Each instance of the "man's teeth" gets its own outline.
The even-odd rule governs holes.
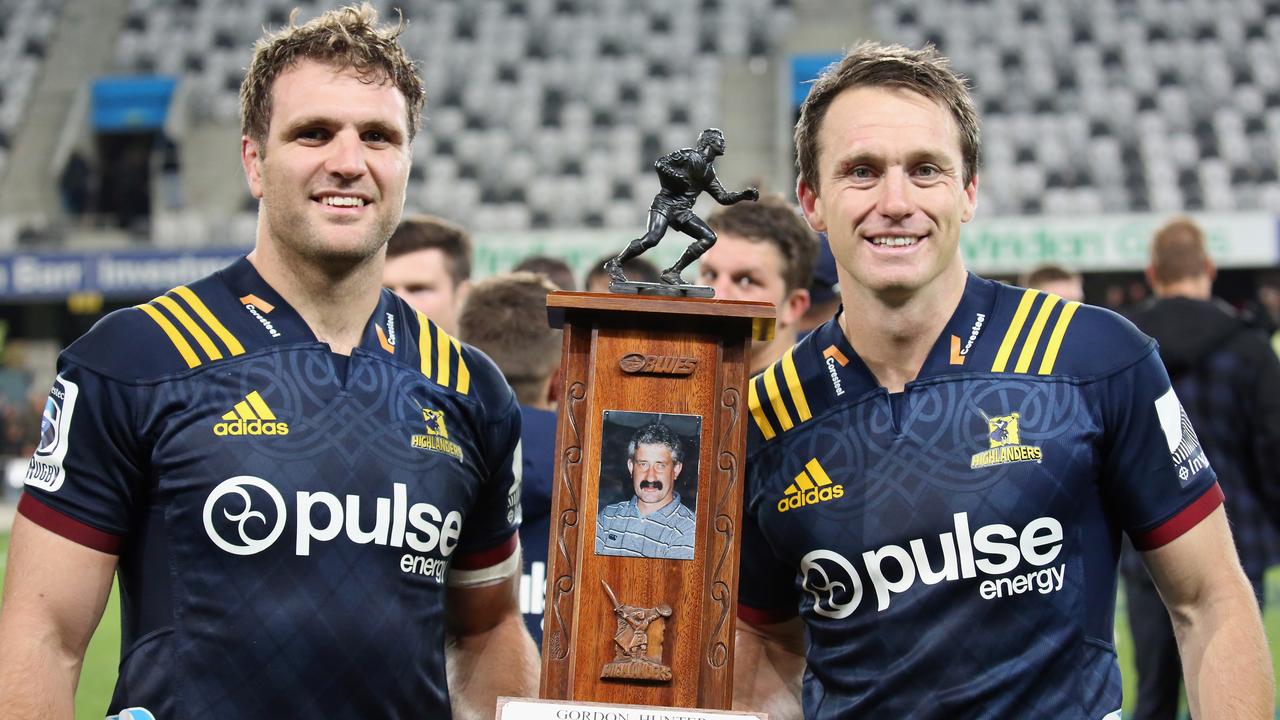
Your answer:
[[[869,238],[872,243],[878,246],[897,247],[902,247],[912,245],[922,240],[920,237],[876,237]]]
[[[322,203],[330,206],[347,207],[362,207],[366,204],[362,198],[356,197],[334,196],[326,196],[321,199]]]

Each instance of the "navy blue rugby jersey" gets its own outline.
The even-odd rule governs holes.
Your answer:
[[[451,570],[489,568],[515,553],[520,491],[512,466],[520,430],[519,405],[496,367],[482,353],[453,339],[390,292],[383,291],[360,344],[349,357],[332,353],[244,258],[223,270],[139,306],[111,314],[62,353],[20,510],[27,518],[78,543],[119,556],[123,657],[110,711],[143,706],[159,718],[250,717],[449,717],[443,650],[445,585]]]
[[[806,718],[893,717],[928,719],[1035,717],[1080,720],[1119,717],[1121,684],[1112,637],[1120,533],[1127,532],[1141,550],[1162,546],[1196,524],[1221,503],[1222,494],[1150,339],[1112,312],[969,276],[962,300],[918,375],[901,393],[889,394],[874,378],[833,319],[750,382],[750,422],[739,616],[765,624],[801,615],[809,638],[803,696]]]

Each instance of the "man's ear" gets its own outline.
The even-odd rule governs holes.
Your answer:
[[[827,232],[827,226],[817,205],[818,195],[815,189],[809,187],[803,178],[798,178],[796,192],[804,217],[812,229],[816,232]]]
[[[256,200],[263,197],[262,189],[261,168],[262,152],[258,143],[247,135],[242,137],[242,151],[241,156],[242,164],[251,194]]]
[[[677,479],[681,471],[683,466],[681,462],[675,462],[672,467],[673,471],[672,477],[673,481]]]

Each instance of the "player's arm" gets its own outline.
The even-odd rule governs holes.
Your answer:
[[[535,697],[538,689],[539,663],[536,648],[521,615],[518,603],[520,556],[518,548],[508,560],[489,572],[490,579],[474,573],[460,583],[453,579],[448,589],[447,616],[449,639],[446,649],[449,691],[455,719],[493,718],[498,696]]]
[[[1169,543],[1144,553],[1143,558],[1170,614],[1182,661],[1188,703],[1192,717],[1271,720],[1274,713],[1274,682],[1271,663],[1256,598],[1235,554],[1224,509],[1220,506],[1197,525]]]
[[[72,719],[74,695],[87,645],[101,617],[111,586],[118,557],[86,547],[46,530],[19,513],[13,525],[3,600],[0,610],[0,695],[6,717]]]
[[[733,687],[733,706],[734,710],[765,712],[773,720],[799,719],[803,715],[800,697],[802,676],[805,664],[803,648],[803,629],[801,619],[795,617],[782,622],[753,624],[741,618],[737,624]]]

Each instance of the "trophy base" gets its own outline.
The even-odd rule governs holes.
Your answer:
[[[624,294],[676,297],[714,298],[714,289],[709,286],[699,285],[674,285],[670,284],[633,281],[622,282],[612,279],[608,287],[610,292]]]
[[[600,677],[608,679],[619,679],[642,680],[661,682],[670,682],[673,676],[671,668],[646,658],[614,661],[604,666]]]

